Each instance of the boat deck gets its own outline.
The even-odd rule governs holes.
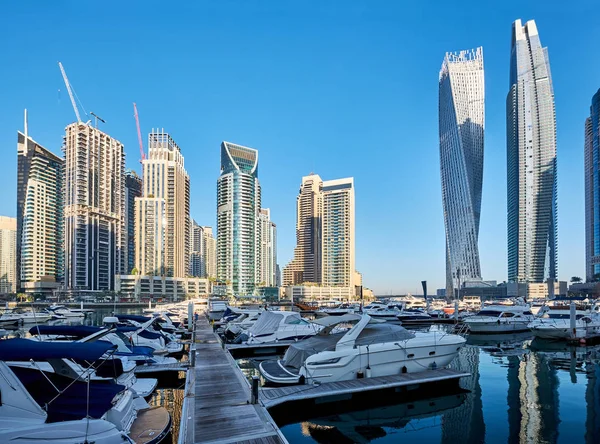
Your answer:
[[[442,381],[457,380],[463,377],[470,376],[470,373],[449,369],[439,369],[420,372],[389,376],[357,379],[347,381],[324,383],[317,385],[297,385],[275,388],[262,388],[259,392],[260,401],[267,409],[287,402],[330,397],[349,394],[408,386],[419,385]]]
[[[243,443],[247,444],[262,443],[278,444],[287,442],[265,408],[259,404],[250,404],[250,385],[229,353],[225,350],[217,334],[213,331],[206,318],[201,316],[196,323],[195,330],[196,338],[195,345],[195,367],[188,372],[194,372],[193,402],[192,393],[186,394],[188,399],[187,414],[183,421],[187,420],[185,436],[180,436],[179,443]]]

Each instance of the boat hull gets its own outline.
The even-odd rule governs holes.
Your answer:
[[[484,321],[472,321],[468,318],[464,321],[468,326],[470,331],[474,333],[512,333],[529,331],[528,325],[531,321],[515,322],[504,322],[496,320]]]

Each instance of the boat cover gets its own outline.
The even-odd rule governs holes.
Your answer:
[[[87,381],[78,381],[50,372],[42,372],[38,370],[19,367],[11,367],[11,369],[19,379],[33,398],[48,414],[47,422],[52,422],[83,419],[88,413],[91,418],[101,418],[112,406],[112,401],[117,394],[126,389],[124,386],[112,383],[100,382],[90,382],[89,387],[89,399]],[[57,397],[57,388],[63,392]],[[81,344],[87,347],[93,344]],[[13,340],[7,340],[2,342],[9,342]],[[51,383],[46,378],[51,379]],[[46,345],[50,343],[42,343]]]
[[[137,315],[117,314],[113,315],[118,318],[120,320],[129,320],[141,323],[145,323],[153,318],[139,315]]]
[[[39,325],[30,328],[29,333],[32,335],[49,335],[66,336],[82,338],[92,335],[106,328],[103,327],[90,326],[80,325]],[[117,327],[117,332],[128,332],[137,331],[138,327],[128,326]]]
[[[316,335],[304,340],[296,342],[289,346],[282,360],[282,364],[287,367],[291,367],[296,369],[300,369],[308,357],[326,350],[333,351],[338,341],[344,336],[346,332],[339,333],[322,335]]]
[[[265,311],[257,320],[248,330],[254,337],[265,335],[273,334],[276,330],[284,316],[280,313]]]
[[[41,342],[27,339],[15,338],[16,339],[0,340],[0,360],[5,361],[29,361],[30,359],[42,361],[65,358],[70,359],[80,359],[88,361],[93,361],[99,358],[108,351],[113,351],[117,347],[106,341],[99,341],[86,343],[62,342]]]
[[[151,339],[158,339],[162,337],[164,337],[159,333],[157,333],[151,332],[147,330],[143,330],[137,334],[142,338]]]

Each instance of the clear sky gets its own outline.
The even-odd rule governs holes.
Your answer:
[[[295,241],[295,200],[303,174],[318,173],[324,180],[354,176],[356,189],[356,265],[364,276],[364,284],[379,293],[416,291],[424,278],[432,289],[445,286],[444,232],[439,171],[438,121],[438,74],[445,52],[483,46],[486,90],[485,158],[480,243],[483,278],[506,280],[506,165],[505,114],[512,21],[535,19],[543,45],[548,47],[555,93],[558,135],[559,278],[584,275],[583,128],[593,94],[600,88],[600,6],[597,1],[380,1],[218,1],[207,2],[41,1],[1,2],[0,39],[4,62],[0,75],[0,145],[2,152],[0,215],[16,215],[16,131],[23,129],[23,108],[29,109],[29,132],[36,141],[59,153],[65,126],[75,119],[56,61],[61,61],[87,112],[93,111],[107,120],[102,129],[125,144],[128,166],[140,172],[139,153],[132,103],[137,102],[144,139],[153,127],[165,128],[181,147],[192,185],[191,214],[201,224],[215,226],[216,180],[219,174],[221,140],[258,148],[263,201],[278,228],[278,260],[282,267],[292,258]]]

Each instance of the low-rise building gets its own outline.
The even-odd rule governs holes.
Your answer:
[[[115,291],[130,295],[136,300],[151,299],[161,299],[171,301],[177,301],[189,298],[208,297],[211,293],[211,285],[209,280],[204,278],[189,277],[183,278],[159,276],[123,275],[117,275],[115,278]]]
[[[554,283],[554,294],[550,295],[548,283],[544,282],[542,283],[529,283],[527,286],[527,300],[531,301],[537,299],[545,299],[552,298],[555,296],[567,296],[567,281],[558,281]]]
[[[302,301],[330,301],[334,300],[340,302],[353,300],[357,299],[355,287],[348,287],[326,286],[294,285],[286,287],[286,299],[290,299],[295,302]]]

